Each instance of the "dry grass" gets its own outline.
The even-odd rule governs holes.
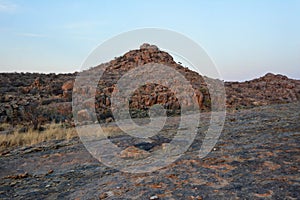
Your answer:
[[[37,131],[38,130],[29,129],[28,132],[23,133],[19,133],[16,128],[12,134],[2,135],[0,135],[0,150],[10,147],[31,145],[51,140],[57,140],[66,139],[68,140],[77,136],[76,130],[73,128],[65,128],[61,125],[63,124],[57,124],[53,123],[45,126],[45,130],[41,132]],[[2,125],[6,127],[8,126],[4,125]]]
[[[8,148],[20,146],[28,146],[39,143],[52,140],[68,140],[78,136],[77,132],[75,128],[66,128],[61,124],[50,123],[50,124],[44,125],[45,129],[44,131],[33,130],[32,128],[27,131],[29,132],[21,133],[17,131],[22,127],[15,127],[11,134],[0,134],[0,152],[4,151]],[[103,139],[107,137],[114,137],[119,136],[124,134],[120,128],[116,126],[102,126],[101,129],[96,125],[78,127],[77,130],[84,129],[84,133],[80,135],[84,137],[87,136],[91,140],[99,139]],[[12,126],[8,124],[0,124],[0,129],[2,126],[2,130],[12,130]],[[124,126],[122,130],[130,130],[130,127]]]
[[[6,123],[2,123],[1,122],[0,127],[1,132],[2,130],[6,130],[10,128],[12,126],[10,124]]]

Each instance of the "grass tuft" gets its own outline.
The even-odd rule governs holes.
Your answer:
[[[41,131],[30,129],[26,132],[24,133],[20,133],[17,128],[10,134],[6,134],[0,135],[0,151],[4,150],[9,147],[24,146],[26,146],[52,140],[60,140],[64,139],[68,140],[73,138],[77,136],[77,132],[76,132],[75,128],[65,128],[62,124],[58,124],[53,123],[45,125],[45,130]],[[4,125],[2,125],[6,127],[8,126]]]

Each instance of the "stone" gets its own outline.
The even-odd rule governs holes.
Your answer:
[[[105,122],[108,123],[113,122],[115,120],[111,117],[109,117],[105,119]]]
[[[81,110],[77,112],[77,120],[80,121],[91,121],[91,117],[89,113],[86,109],[82,109],[84,110]]]
[[[62,90],[66,91],[71,90],[73,89],[74,81],[75,80],[70,80],[66,82],[62,85],[61,89],[62,87]]]
[[[120,156],[121,158],[132,159],[141,159],[149,156],[150,154],[150,153],[144,150],[138,148],[134,146],[129,146],[131,147],[128,147],[120,152]]]
[[[145,43],[141,45],[140,48],[141,49],[146,49],[150,47],[150,44],[146,43]]]
[[[151,150],[155,145],[154,143],[146,142],[142,142],[140,143],[134,145],[134,146],[140,149],[147,151]]]

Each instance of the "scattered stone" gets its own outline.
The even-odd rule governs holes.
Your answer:
[[[155,148],[155,144],[154,143],[146,142],[142,142],[140,143],[134,145],[134,146],[140,149],[147,151],[151,150],[154,146]]]
[[[256,193],[253,195],[259,198],[265,198],[272,197],[273,192],[270,190],[267,192],[262,194],[258,193]]]
[[[99,199],[105,199],[111,197],[115,196],[113,195],[115,194],[111,191],[106,192],[102,193],[99,197]]]
[[[281,166],[270,161],[265,161],[263,164],[264,167],[268,168],[268,169],[273,171],[279,169]]]
[[[151,195],[150,200],[154,200],[159,199],[159,197],[155,195],[153,196],[152,197]]]
[[[128,147],[120,152],[120,157],[123,158],[130,159],[128,158],[135,159],[141,159],[149,156],[150,154],[150,153],[144,150],[134,147],[136,146],[131,146],[129,147]]]
[[[105,122],[108,123],[113,122],[113,118],[111,117],[107,118],[106,117]]]
[[[21,179],[29,177],[29,174],[26,172],[22,174],[12,175],[10,175],[3,178],[10,179]]]

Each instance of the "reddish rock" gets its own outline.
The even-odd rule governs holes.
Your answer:
[[[75,80],[70,80],[66,82],[62,85],[62,90],[67,91],[68,91],[73,89],[74,81]]]
[[[128,147],[122,151],[121,151],[119,156],[122,158],[131,159],[141,159],[146,157],[150,155],[150,153],[144,150],[142,150],[133,146],[129,146],[131,147]]]
[[[28,123],[32,120],[26,117],[26,107],[30,104],[36,104],[37,110],[44,110],[39,115],[47,117],[48,122],[55,120],[65,120],[66,118],[71,122],[72,113],[71,106],[61,106],[63,102],[71,102],[74,82],[78,73],[62,74],[15,73],[0,73],[0,89],[2,96],[0,99],[0,123]],[[122,91],[122,88],[117,88],[118,80],[125,74],[131,70],[144,64],[151,63],[157,63],[165,65],[172,68],[183,75],[191,84],[194,90],[190,93],[192,101],[183,100],[182,104],[192,108],[193,102],[197,102],[203,111],[209,111],[211,106],[210,93],[202,76],[177,63],[169,53],[160,50],[157,46],[148,44],[142,44],[139,49],[132,50],[119,57],[107,63],[95,67],[81,73],[85,74],[88,81],[98,81],[98,87],[96,91],[96,97],[88,102],[84,101],[91,96],[87,95],[91,90],[91,84],[81,88],[77,88],[75,92],[80,95],[84,102],[84,106],[91,108],[95,107],[98,114],[105,118],[110,116],[111,108],[111,96],[113,92]],[[225,82],[226,96],[227,109],[242,109],[265,105],[295,102],[300,100],[300,81],[291,79],[285,76],[269,73],[264,76],[250,81],[240,82]],[[131,110],[146,111],[155,104],[161,104],[165,109],[176,110],[180,109],[180,103],[173,91],[166,87],[158,79],[158,83],[152,84],[147,84],[137,89],[129,99],[129,107]],[[106,70],[100,80],[95,76],[97,71],[103,67],[105,66]],[[168,74],[170,80],[174,80],[174,74]],[[180,83],[175,81],[174,86],[181,87]],[[182,94],[184,97],[186,90],[182,88]]]
[[[281,166],[277,164],[270,161],[265,161],[263,164],[264,167],[268,169],[273,171],[278,169],[282,167]]]
[[[260,198],[268,198],[272,197],[273,193],[273,191],[269,190],[268,192],[260,194],[261,193],[254,193],[254,196]]]
[[[254,106],[268,105],[270,104],[287,103],[292,102],[300,100],[300,81],[287,78],[286,76],[280,75],[276,75],[268,72],[265,76],[249,81],[241,82],[225,82],[227,98],[227,107],[239,109],[240,108],[250,108]]]

